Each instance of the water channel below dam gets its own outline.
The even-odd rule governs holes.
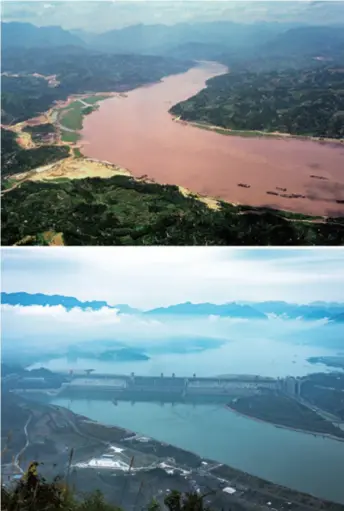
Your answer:
[[[51,399],[51,403],[69,408],[74,412],[105,424],[126,428],[133,431],[193,452],[201,456],[230,465],[236,468],[285,486],[344,504],[344,442],[281,428],[241,416],[230,410],[222,404],[196,404],[145,402],[134,403],[121,401],[115,404],[110,400],[97,400],[58,398]]]

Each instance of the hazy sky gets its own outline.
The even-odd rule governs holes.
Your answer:
[[[296,21],[304,23],[333,23],[344,22],[344,2],[326,0],[322,1],[302,0],[293,1],[277,0],[266,1],[254,0],[247,1],[243,0],[230,1],[222,0],[121,0],[110,1],[106,0],[92,1],[74,0],[67,2],[62,0],[54,1],[44,0],[26,1],[2,0],[3,20],[8,21],[25,21],[40,25],[60,25],[67,29],[83,28],[92,31],[103,31],[139,23],[152,24],[160,23],[167,24],[172,24],[180,22],[189,22],[223,20],[229,20],[246,23],[257,21]]]
[[[141,247],[103,248],[98,247],[62,248],[27,248],[2,248],[2,290],[9,292],[25,291],[31,293],[61,294],[76,297],[82,300],[106,300],[110,304],[125,303],[144,309],[188,301],[221,303],[238,300],[262,301],[267,300],[281,300],[303,303],[317,300],[344,301],[344,249],[238,249],[210,247]]]

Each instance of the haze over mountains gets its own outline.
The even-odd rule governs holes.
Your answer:
[[[266,55],[280,53],[293,55],[297,52],[310,55],[324,52],[331,56],[342,49],[344,42],[344,9],[337,26],[328,26],[324,20],[317,26],[308,26],[306,20],[302,23],[278,22],[261,22],[253,24],[237,23],[230,21],[211,21],[196,23],[179,23],[172,26],[160,24],[149,25],[139,24],[119,29],[114,29],[98,34],[81,30],[68,31],[59,26],[47,26],[41,27],[25,22],[1,22],[2,36],[2,48],[23,47],[27,48],[46,47],[76,46],[82,48],[114,53],[130,53],[168,55],[177,57],[212,58],[224,59],[225,55],[229,56],[259,49]]]
[[[71,3],[62,1],[56,2],[3,2],[3,19],[7,21],[23,21],[36,23],[38,19],[40,26],[53,25],[59,25],[66,29],[81,29],[92,32],[104,32],[113,28],[121,28],[139,23],[172,25],[178,23],[192,23],[221,20],[247,23],[276,21],[288,23],[327,24],[337,24],[343,15],[344,7],[342,2],[318,1],[262,1],[227,1],[215,2],[207,0],[174,2],[169,0],[149,2],[139,1],[91,2],[80,1]]]
[[[242,303],[232,302],[223,304],[186,302],[144,311],[133,307],[127,304],[110,304],[105,301],[81,301],[74,297],[59,295],[31,294],[23,292],[13,293],[1,292],[1,303],[4,305],[29,307],[34,306],[52,307],[60,305],[69,311],[75,308],[86,310],[92,310],[97,311],[105,307],[116,310],[120,314],[131,314],[157,317],[180,316],[195,316],[199,317],[210,316],[241,318],[253,320],[267,320],[270,314],[287,319],[301,319],[310,321],[327,319],[331,322],[344,322],[344,303],[330,302],[315,302],[307,304],[298,304],[281,301],[249,302]]]
[[[58,26],[54,26],[38,27],[30,23],[20,22],[15,22],[5,23],[1,22],[1,36],[2,48],[5,49],[8,47],[21,47],[23,46],[27,48],[44,46],[47,47],[52,47],[74,45],[78,46],[83,44],[80,38],[66,30],[65,30]]]

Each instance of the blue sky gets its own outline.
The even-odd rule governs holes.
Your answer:
[[[106,300],[110,304],[125,303],[144,309],[188,301],[197,302],[210,302],[282,300],[300,303],[306,303],[317,300],[332,301],[344,301],[344,248],[324,249],[238,249],[214,247],[151,247],[101,248],[97,247],[63,248],[2,248],[2,291],[12,292],[25,291],[31,293],[61,294],[76,297],[82,300]]]

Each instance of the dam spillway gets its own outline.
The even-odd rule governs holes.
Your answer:
[[[128,400],[141,398],[181,400],[196,397],[219,397],[228,398],[255,394],[264,391],[273,391],[278,389],[278,380],[271,378],[264,378],[257,376],[243,376],[235,375],[224,377],[189,377],[179,377],[174,374],[168,376],[162,375],[154,376],[121,375],[92,374],[84,371],[83,373],[71,374],[67,377],[68,381],[63,383],[55,394],[75,397],[83,395],[91,396],[102,396],[113,399],[121,399]]]

